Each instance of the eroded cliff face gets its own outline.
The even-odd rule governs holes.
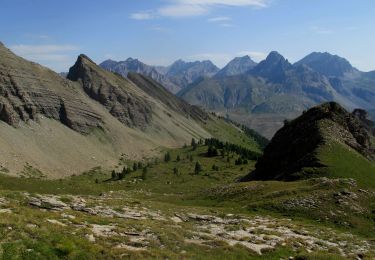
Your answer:
[[[142,129],[146,129],[152,119],[152,108],[150,103],[146,99],[142,99],[130,86],[131,83],[126,79],[109,72],[105,71],[97,66],[94,62],[84,55],[80,55],[73,67],[70,68],[67,78],[73,81],[76,81],[82,84],[83,89],[87,94],[89,96],[101,104],[115,117],[122,123],[130,127],[134,127]]]
[[[82,93],[77,85],[60,77],[55,73],[37,64],[25,60],[15,55],[1,44],[0,46],[0,120],[17,127],[21,121],[38,120],[38,116],[40,115],[57,120],[74,130],[84,134],[89,133],[92,128],[99,127],[102,123],[100,116],[86,103],[82,97]]]

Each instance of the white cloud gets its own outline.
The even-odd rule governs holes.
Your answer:
[[[209,18],[208,20],[209,22],[218,23],[231,21],[231,18],[229,17],[223,16],[219,16],[217,17]]]
[[[174,18],[181,17],[189,17],[205,15],[209,13],[214,8],[219,6],[236,7],[249,6],[257,8],[262,8],[267,7],[270,0],[169,0],[170,4],[162,6],[156,10],[152,11],[141,11],[130,15],[131,19],[141,20],[145,20],[157,18],[161,16]]]
[[[72,45],[30,45],[21,44],[17,45],[10,46],[10,48],[14,53],[27,59],[41,64],[46,66],[58,72],[64,71],[68,70],[69,66],[73,65],[74,61],[76,58],[76,54],[75,52],[79,50],[79,47]]]
[[[171,17],[177,18],[175,17],[185,17],[198,16],[206,14],[209,10],[206,7],[199,5],[181,4],[178,4],[174,5],[170,5],[162,7],[158,9],[158,13],[162,16]]]
[[[131,20],[132,19],[139,20],[147,20],[154,19],[156,17],[154,13],[151,11],[140,11],[142,12],[137,12],[130,15]]]

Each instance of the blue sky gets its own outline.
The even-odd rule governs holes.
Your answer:
[[[129,57],[137,58],[149,64],[167,65],[180,58],[187,60],[199,60],[210,59],[220,67],[234,57],[249,54],[255,61],[261,61],[271,50],[277,50],[293,63],[313,51],[325,51],[345,57],[355,66],[364,71],[375,70],[375,0],[104,0],[0,0],[0,40],[19,55],[47,66],[56,71],[66,71],[74,62],[78,54],[85,53],[98,63],[106,59],[123,60]]]

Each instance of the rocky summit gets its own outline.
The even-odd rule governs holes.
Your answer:
[[[58,75],[50,70],[39,65],[23,59],[15,55],[4,46],[0,44],[0,120],[5,122],[15,127],[19,126],[20,122],[26,122],[29,120],[38,120],[38,115],[40,115],[57,120],[76,131],[87,134],[93,128],[99,127],[102,123],[101,117],[95,111],[85,100],[84,94],[78,85],[62,78]]]
[[[128,80],[111,73],[108,73],[97,66],[94,62],[84,55],[80,55],[73,67],[70,68],[67,78],[73,81],[79,81],[82,85],[85,92],[92,98],[101,104],[115,117],[124,124],[130,127],[138,127],[144,129],[151,120],[152,114],[152,109],[150,104],[145,100],[140,98],[138,94],[134,91],[132,91],[131,84]]]
[[[348,112],[338,104],[334,102],[330,102],[312,108],[304,113],[299,117],[291,121],[285,121],[284,127],[279,130],[272,139],[270,143],[266,148],[262,157],[258,160],[255,170],[244,178],[243,181],[252,180],[293,180],[301,178],[315,177],[320,171],[315,171],[303,170],[309,168],[323,168],[327,166],[319,159],[319,148],[328,144],[332,146],[332,142],[337,143],[354,152],[354,156],[362,156],[369,160],[374,160],[375,156],[374,149],[372,145],[373,134],[364,125],[363,120],[358,120],[358,109],[353,114]],[[330,153],[336,153],[332,149]]]

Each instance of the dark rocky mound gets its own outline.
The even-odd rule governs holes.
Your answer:
[[[67,78],[73,81],[77,81],[82,84],[84,91],[93,99],[97,101],[101,104],[115,117],[126,126],[144,129],[149,125],[152,119],[152,111],[151,104],[146,99],[141,98],[129,81],[121,76],[106,71],[98,66],[90,59],[84,55],[80,55],[73,67],[70,68]]]
[[[329,140],[334,140],[344,144],[354,149],[369,159],[374,159],[374,154],[371,145],[370,132],[363,126],[363,122],[357,118],[359,113],[357,110],[353,113],[348,112],[338,104],[334,102],[329,102],[312,108],[291,122],[285,122],[284,127],[279,130],[272,139],[270,143],[266,148],[263,155],[256,164],[256,169],[248,175],[243,178],[243,181],[256,180],[293,180],[311,177],[301,175],[301,169],[305,167],[324,167],[317,158],[317,148]]]

